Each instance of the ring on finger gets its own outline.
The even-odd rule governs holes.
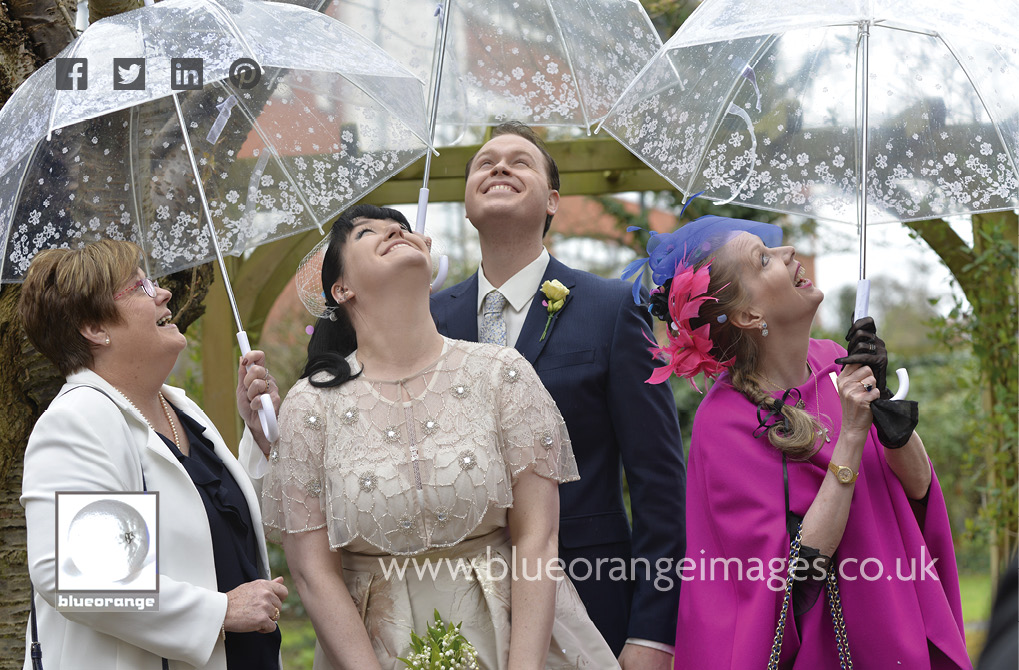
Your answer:
[[[874,386],[871,384],[866,382],[860,381],[860,384],[864,387],[865,391],[869,392],[873,390]]]
[[[267,368],[263,368],[264,373],[263,380],[268,381],[269,375]]]
[[[274,615],[272,616],[272,620],[277,622],[280,616],[280,612],[279,608],[275,608]]]

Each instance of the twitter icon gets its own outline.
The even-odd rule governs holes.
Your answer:
[[[113,86],[114,90],[145,90],[145,58],[113,58]]]

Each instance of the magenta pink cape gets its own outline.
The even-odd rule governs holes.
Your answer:
[[[766,439],[751,436],[758,424],[756,408],[729,384],[726,374],[707,393],[695,417],[688,467],[687,496],[687,553],[679,606],[675,669],[766,669],[783,595],[780,590],[790,546],[785,527],[782,457]],[[845,533],[834,558],[845,563],[839,583],[847,634],[855,667],[864,670],[946,668],[971,668],[965,645],[957,570],[944,497],[935,476],[926,507],[910,501],[885,460],[885,452],[872,429],[865,448]],[[802,517],[822,483],[841,424],[840,400],[828,373],[841,369],[832,361],[846,352],[832,341],[810,340],[808,359],[816,375],[822,424],[832,427],[832,440],[807,462],[789,461],[790,508]],[[823,590],[814,606],[796,620],[790,617],[785,633],[781,667],[816,670],[839,667],[831,613]],[[817,406],[814,381],[799,387],[807,411],[814,413]],[[728,559],[728,578],[719,559]],[[742,563],[743,579],[737,572],[737,560]]]

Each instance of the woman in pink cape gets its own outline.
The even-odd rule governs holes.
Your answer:
[[[824,295],[806,277],[792,247],[781,247],[781,228],[768,224],[706,215],[671,234],[651,237],[648,262],[656,285],[649,310],[669,324],[667,345],[653,350],[667,365],[648,381],[663,381],[671,372],[692,379],[698,374],[717,378],[696,412],[688,465],[687,500],[687,555],[679,567],[682,581],[674,668],[697,670],[726,668],[879,669],[971,668],[964,639],[957,571],[945,501],[916,427],[916,403],[892,401],[884,383],[887,354],[870,318],[859,320],[849,332],[849,352],[833,342],[809,338],[811,322]]]

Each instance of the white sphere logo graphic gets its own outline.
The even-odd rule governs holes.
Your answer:
[[[125,503],[117,500],[100,500],[88,504],[81,509],[71,521],[68,532],[68,546],[70,558],[84,576],[106,582],[126,581],[136,576],[143,566],[149,549],[149,532],[144,518],[136,509]]]

